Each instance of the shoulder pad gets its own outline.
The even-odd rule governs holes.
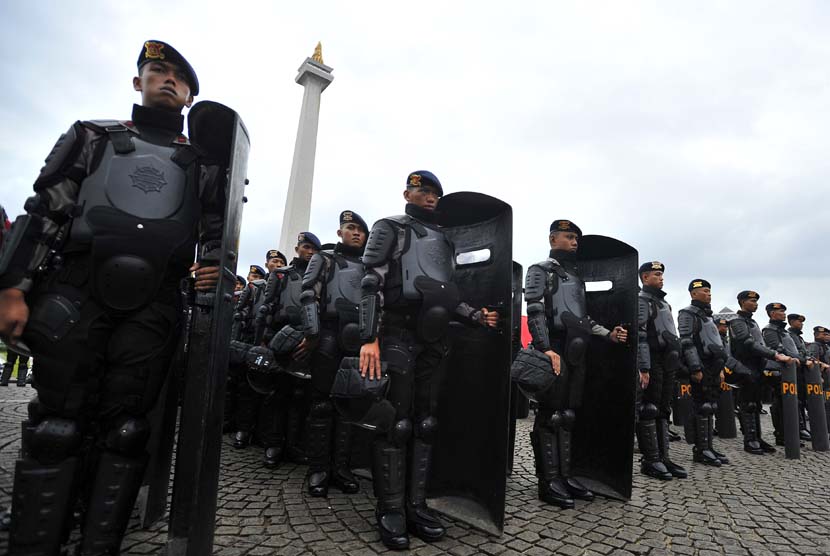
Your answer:
[[[751,336],[746,322],[741,318],[736,318],[729,321],[729,328],[731,336],[737,341],[741,341]]]
[[[303,289],[312,288],[321,278],[327,265],[326,256],[321,253],[316,253],[310,260],[305,273],[303,277],[303,281],[302,285]]]
[[[397,215],[388,217],[381,219],[387,221],[392,222],[399,225],[407,225],[412,224],[413,218],[408,215]]]
[[[99,120],[87,120],[78,122],[84,127],[101,134],[106,133],[109,131],[117,131],[128,130],[134,132],[135,134],[139,134],[138,129],[129,121],[105,119],[101,119]]]
[[[65,173],[76,160],[83,148],[85,136],[81,122],[76,122],[58,140],[45,160],[45,164],[40,171],[39,175],[34,184],[34,191],[40,191],[59,182],[65,177]]]
[[[533,265],[528,268],[525,279],[525,301],[532,302],[541,300],[544,296],[547,285],[548,273],[541,265]]]
[[[390,219],[384,219],[375,223],[368,238],[362,258],[363,263],[368,267],[380,266],[387,262],[398,240],[398,235],[396,231],[389,223]]]
[[[678,332],[680,336],[689,336],[693,334],[694,330],[694,321],[695,317],[694,313],[687,308],[679,310],[678,317]]]

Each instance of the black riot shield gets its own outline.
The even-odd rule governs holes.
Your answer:
[[[247,130],[238,114],[229,108],[215,102],[203,101],[193,106],[188,116],[190,141],[205,151],[204,165],[219,165],[225,178],[225,206],[221,246],[202,246],[202,266],[220,266],[220,279],[215,291],[207,293],[194,291],[191,298],[193,304],[186,363],[184,370],[182,404],[166,554],[170,556],[201,556],[212,553],[219,473],[225,389],[233,311],[237,255],[250,142]]]
[[[792,362],[782,366],[780,384],[779,384],[781,399],[782,415],[781,419],[785,446],[785,457],[788,459],[800,459],[799,421],[798,416],[797,372],[795,363]]]
[[[476,326],[452,325],[450,333],[451,350],[442,372],[436,373],[434,386],[438,431],[434,445],[433,468],[428,487],[428,503],[437,511],[488,533],[500,535],[503,529],[509,430],[512,300],[512,208],[502,201],[479,193],[461,192],[444,196],[439,205],[447,235],[454,244],[456,269],[453,281],[457,284],[462,300],[477,308],[485,307],[499,312],[499,325],[494,330]]]
[[[733,388],[724,381],[721,386],[718,404],[718,409],[716,417],[718,436],[722,439],[737,438],[737,433],[734,398]]]
[[[521,327],[522,323],[521,312],[523,297],[523,267],[518,263],[513,261],[512,290],[511,356],[514,360],[521,347]],[[512,474],[514,459],[516,431],[516,419],[528,417],[529,409],[529,400],[520,390],[516,384],[511,381],[508,457],[507,473]]]
[[[632,490],[633,443],[635,423],[635,406],[637,337],[638,253],[633,247],[610,237],[589,235],[580,238],[578,254],[578,270],[586,284],[588,313],[595,321],[609,329],[617,325],[624,325],[629,330],[629,341],[622,346],[593,335],[587,357],[583,403],[577,414],[573,439],[573,472],[590,489],[603,496],[620,499],[630,499]]]
[[[813,364],[812,366],[805,368],[804,372],[806,389],[806,404],[809,417],[812,446],[814,451],[826,451],[830,450],[830,439],[828,439],[828,433],[824,403],[824,395],[821,374],[818,364]]]

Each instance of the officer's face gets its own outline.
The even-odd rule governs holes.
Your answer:
[[[184,106],[189,107],[193,101],[186,77],[180,68],[174,64],[160,61],[153,61],[142,66],[139,76],[133,79],[134,89],[142,93],[142,105],[153,108],[157,108],[176,112],[180,112]]]
[[[579,236],[574,232],[554,232],[549,239],[551,249],[572,252],[577,252]]]
[[[237,281],[235,285],[235,289],[234,290],[235,292],[244,289],[245,285],[246,284],[238,281]]]
[[[740,303],[742,310],[752,313],[756,312],[758,307],[758,299],[747,299]]]
[[[641,277],[643,282],[643,285],[661,289],[663,288],[664,282],[663,272],[658,270],[659,271],[652,271],[643,273]]]
[[[313,244],[309,243],[302,243],[295,247],[295,251],[298,258],[302,260],[309,261],[318,250]]]
[[[419,187],[408,187],[404,192],[404,197],[407,202],[414,204],[424,209],[433,210],[437,207],[438,202],[441,197],[437,189],[430,186],[421,186]]]
[[[790,327],[794,329],[795,330],[802,330],[803,326],[803,322],[799,319],[796,319],[789,322]]]
[[[690,293],[691,298],[707,304],[711,303],[712,296],[710,288],[694,288]]]
[[[717,329],[718,327],[718,330],[721,335],[725,335],[726,334],[728,329],[728,325],[726,324],[718,324]]]
[[[248,283],[250,283],[261,278],[261,277],[258,273],[250,272],[247,277]]]
[[[364,229],[359,225],[355,223],[344,223],[337,232],[338,237],[340,237],[343,244],[349,247],[360,248],[365,244],[367,235]]]
[[[785,321],[786,319],[786,311],[782,309],[780,310],[774,310],[769,313],[769,315],[770,319],[778,321]]]
[[[268,270],[270,272],[279,268],[286,266],[285,261],[278,257],[273,257],[266,262],[266,267]]]

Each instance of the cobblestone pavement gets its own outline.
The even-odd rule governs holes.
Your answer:
[[[523,554],[605,555],[658,554],[707,555],[830,554],[830,454],[818,454],[805,447],[800,461],[785,460],[782,453],[761,457],[744,454],[739,439],[718,441],[733,463],[719,470],[691,463],[691,447],[683,442],[672,442],[674,460],[690,468],[690,479],[663,483],[635,474],[633,498],[627,503],[599,499],[590,503],[577,501],[576,510],[563,511],[545,506],[536,499],[532,457],[527,437],[530,421],[520,421],[515,471],[508,481],[505,534],[500,538],[486,536],[460,523],[449,522],[447,538],[430,546],[413,537],[411,553],[420,555]],[[366,555],[385,552],[374,529],[373,502],[370,482],[361,479],[361,493],[348,496],[333,490],[329,499],[310,498],[303,493],[304,467],[287,463],[274,472],[265,469],[259,464],[260,452],[256,447],[237,452],[226,440],[217,523],[215,555]],[[13,464],[19,444],[19,428],[32,388],[0,388],[0,505],[9,504]],[[145,532],[133,525],[124,544],[124,554],[158,554],[166,538],[166,528],[160,524]],[[6,534],[0,537],[0,554],[6,553]],[[764,415],[767,437],[771,436],[769,419]]]

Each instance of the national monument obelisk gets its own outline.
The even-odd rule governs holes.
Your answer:
[[[332,68],[323,63],[321,44],[319,42],[311,58],[307,58],[300,67],[295,81],[304,87],[304,92],[286,201],[279,242],[279,248],[290,260],[293,256],[298,232],[307,231],[309,226],[320,104],[322,93],[333,80]]]

